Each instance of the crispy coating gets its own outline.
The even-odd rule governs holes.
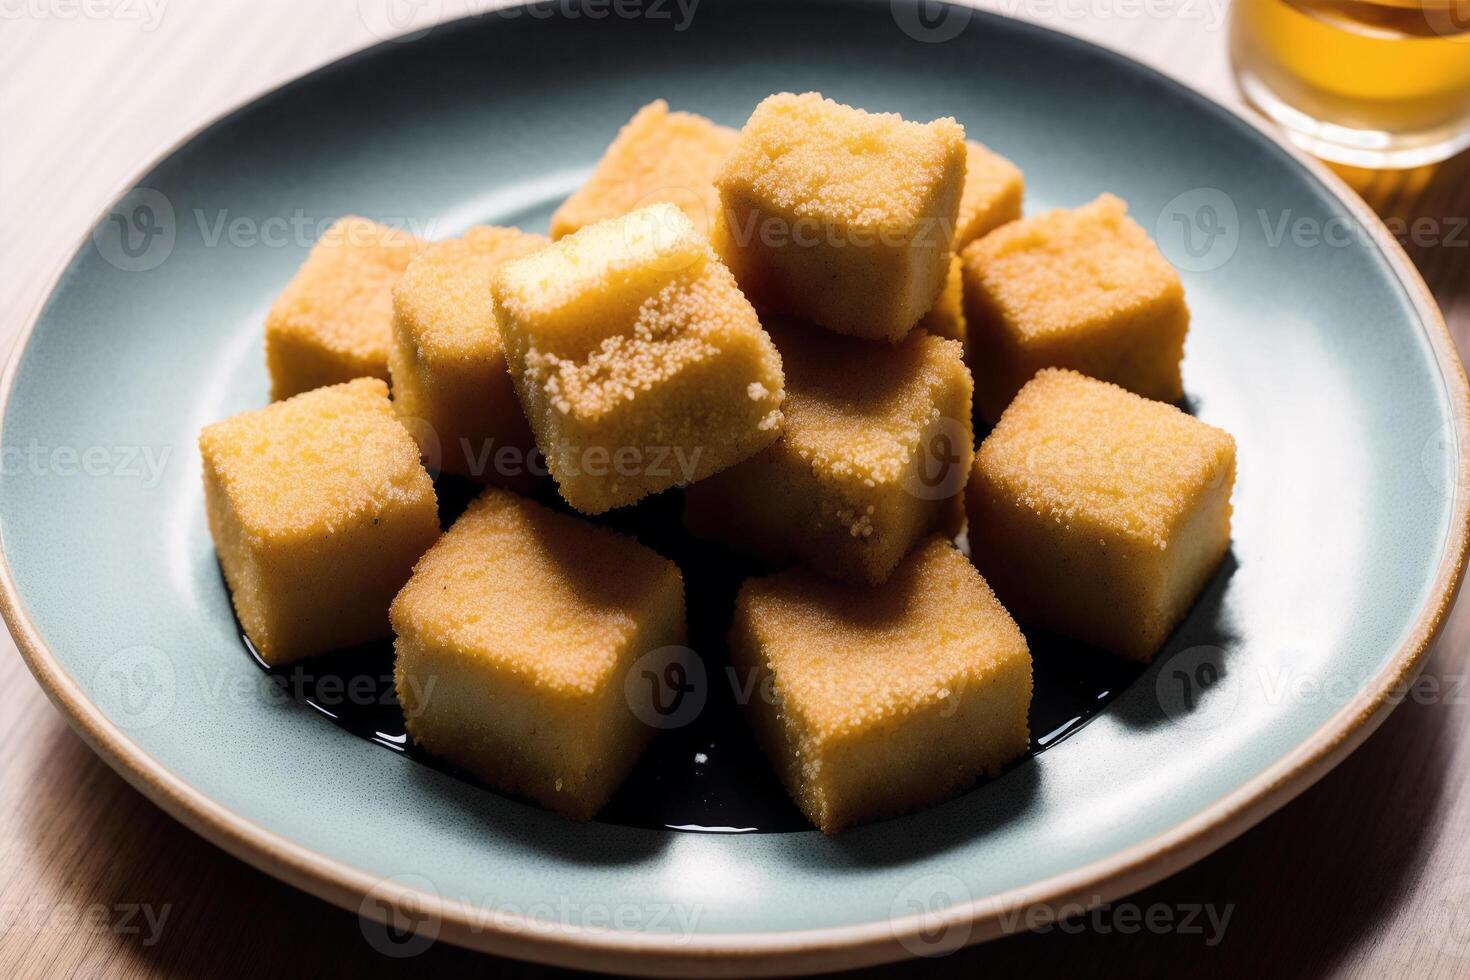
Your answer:
[[[977,142],[969,139],[966,143],[966,173],[957,218],[953,247],[957,253],[970,243],[998,227],[1021,217],[1024,182],[1023,173],[1014,163]]]
[[[962,261],[956,254],[952,259],[949,273],[946,279],[944,288],[929,311],[919,322],[918,327],[935,336],[959,341],[963,347],[968,337],[963,306],[963,284]]]
[[[265,322],[265,347],[273,400],[360,377],[389,379],[388,358],[392,326],[392,289],[414,255],[428,244],[424,239],[353,215],[335,222],[312,249],[301,268],[272,305]]]
[[[751,307],[710,245],[676,206],[664,203],[582,229],[546,249],[500,267],[494,279],[495,308],[520,401],[563,497],[576,509],[593,514],[633,502],[650,493],[703,478],[760,451],[780,434],[784,381],[779,356]]]
[[[880,585],[918,539],[935,530],[958,532],[960,495],[972,461],[971,386],[959,343],[916,331],[896,347],[836,335],[808,324],[771,322],[771,331],[782,354],[788,380],[784,436],[761,454],[687,490],[685,524],[697,534],[773,561],[798,559],[838,580]]]
[[[758,306],[810,320],[836,332],[895,342],[904,337],[936,300],[947,276],[966,163],[963,128],[950,117],[919,125],[892,114],[871,114],[812,94],[781,93],[759,103],[716,181],[723,207],[718,244],[742,287]]]
[[[713,180],[737,140],[737,132],[694,113],[670,111],[665,100],[657,100],[641,108],[621,130],[605,152],[590,178],[559,207],[551,219],[551,237],[557,240],[588,225],[659,202],[670,202],[680,207],[703,235],[707,236],[720,208]]]
[[[1108,193],[1079,209],[1053,211],[1006,224],[968,246],[963,252],[965,313],[968,332],[967,354],[975,378],[977,402],[984,416],[993,422],[1015,394],[1041,367],[1065,367],[1120,385],[1149,398],[1175,402],[1182,397],[1181,363],[1189,316],[1179,276],[1140,226],[1127,216],[1126,203]]]
[[[812,822],[826,833],[936,803],[971,785],[983,773],[992,773],[1027,750],[1032,661],[1023,635],[979,574],[949,542],[933,537],[909,555],[882,589],[848,589],[800,568],[746,582],[738,598],[730,645],[737,670],[753,671],[771,697],[754,697],[747,706],[756,730],[793,798]]]
[[[274,664],[363,642],[388,634],[387,607],[417,559],[439,534],[435,492],[412,439],[394,418],[384,381],[366,378],[313,391],[206,427],[200,437],[209,524],[239,619],[262,658]]]
[[[624,690],[629,667],[648,651],[685,642],[682,574],[675,565],[631,538],[549,509],[494,487],[484,492],[416,566],[412,578],[393,602],[391,616],[397,639],[396,682],[411,735],[425,748],[506,791],[524,794],[553,810],[578,819],[591,818],[630,769],[653,730],[631,710]]]
[[[533,482],[526,460],[534,444],[513,388],[491,302],[490,279],[500,264],[546,246],[547,239],[512,228],[473,227],[460,238],[433,244],[414,258],[393,290],[393,345],[389,354],[395,409],[408,423],[427,461],[436,468],[472,478],[520,487]],[[512,456],[499,455],[508,446]]]
[[[1227,551],[1230,531],[1230,495],[1235,473],[1235,444],[1231,436],[1176,409],[1068,370],[1043,370],[1017,396],[979,450],[967,496],[971,550],[980,569],[1016,615],[1136,659],[1148,660],[1176,625]]]

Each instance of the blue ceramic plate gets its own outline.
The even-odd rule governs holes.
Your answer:
[[[461,944],[567,964],[638,971],[789,972],[933,952],[1024,926],[1023,908],[1110,899],[1169,873],[1227,841],[1318,778],[1376,726],[1415,671],[1458,586],[1466,545],[1465,378],[1433,301],[1386,231],[1339,182],[1233,114],[1125,59],[1046,30],[949,7],[921,20],[902,2],[703,2],[688,20],[675,3],[632,5],[650,16],[580,16],[576,5],[480,16],[351,56],[236,110],[160,158],[81,242],[28,331],[6,375],[0,508],[6,617],[39,681],[102,755],[171,813],[239,856],[327,899]],[[1182,271],[1193,318],[1183,373],[1191,411],[1235,434],[1240,452],[1232,556],[1158,661],[1067,740],[949,804],[828,839],[814,832],[698,834],[604,822],[571,824],[356,737],[269,684],[241,646],[204,521],[195,437],[202,424],[266,402],[262,315],[326,222],[353,211],[443,237],[482,221],[539,229],[637,107],[657,97],[737,126],[768,92],[815,90],[857,106],[923,119],[949,114],[1026,171],[1028,211],[1081,204],[1105,189],[1121,195]]]

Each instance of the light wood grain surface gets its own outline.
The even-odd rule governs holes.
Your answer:
[[[1285,809],[1202,863],[1068,930],[1021,935],[941,959],[870,972],[938,976],[1240,975],[1470,977],[1470,788],[1465,765],[1470,745],[1470,610],[1460,603],[1427,670],[1439,689],[1420,688],[1351,759]],[[385,960],[367,943],[357,918],[286,887],[204,843],[138,795],[82,744],[46,699],[4,636],[0,677],[0,976],[272,975],[280,973],[541,974],[539,969],[440,946],[410,960]],[[386,0],[254,0],[0,0],[0,333],[6,346],[38,297],[48,273],[134,167],[220,110],[296,74],[377,40]],[[1235,102],[1225,52],[1224,0],[1184,0],[1164,6],[1116,0],[991,0],[985,5],[1118,48],[1225,102]],[[1470,163],[1462,158],[1432,171],[1350,177],[1377,210],[1403,223],[1409,250],[1445,310],[1462,351],[1470,342]],[[1138,929],[1152,907],[1166,908],[1177,921],[1194,905],[1230,915],[1224,932]],[[396,0],[398,14],[449,17],[468,6],[451,0]],[[1412,235],[1415,219],[1430,219],[1432,233]]]

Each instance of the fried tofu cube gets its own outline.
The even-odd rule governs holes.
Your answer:
[[[972,464],[971,383],[959,343],[915,331],[897,346],[840,336],[805,323],[770,324],[788,378],[783,437],[757,456],[686,489],[685,525],[698,536],[721,541],[739,551],[775,562],[799,560],[829,576],[844,582],[882,584],[918,540],[937,529],[955,535],[962,524],[962,495]]]
[[[967,335],[963,306],[963,279],[961,258],[957,255],[952,258],[950,271],[943,290],[933,306],[919,322],[918,327],[935,336],[958,341],[964,346]]]
[[[298,272],[270,308],[265,323],[265,347],[273,401],[303,392],[365,376],[389,380],[388,357],[392,328],[392,289],[414,256],[428,243],[420,237],[351,215],[334,223],[314,246]]]
[[[968,246],[963,252],[965,313],[969,336],[967,348],[980,414],[993,423],[1020,388],[1044,367],[1066,367],[1121,386],[1151,399],[1176,402],[1182,398],[1181,364],[1189,317],[1179,276],[1142,229],[1128,216],[1125,202],[1106,193],[1080,209],[1054,211],[1004,225]]]
[[[1016,617],[1137,661],[1148,662],[1182,619],[1228,551],[1236,448],[1231,436],[1172,407],[1067,370],[1044,370],[1022,389],[978,451],[967,497],[970,549],[978,567]]]
[[[499,488],[485,490],[420,562],[390,610],[396,638],[395,684],[411,738],[428,751],[501,790],[521,795],[570,819],[590,820],[629,773],[655,729],[637,714],[624,687],[630,669],[645,654],[686,643],[682,576],[677,566],[631,538],[544,507]]]
[[[384,381],[363,379],[319,389],[207,426],[200,435],[208,523],[239,621],[259,656],[271,666],[381,638],[389,634],[388,607],[418,559],[440,535],[436,497],[413,440],[394,417]]]
[[[897,343],[935,303],[950,268],[952,241],[964,182],[966,151],[963,128],[950,117],[919,125],[892,114],[871,114],[812,94],[785,93],[771,96],[757,106],[715,183],[722,201],[722,251],[745,292],[758,307],[803,318],[840,333]]]
[[[660,203],[619,218],[590,225],[539,252],[500,266],[494,278],[495,313],[521,404],[564,500],[583,513],[597,514],[673,486],[702,479],[760,451],[780,434],[784,382],[779,355],[752,308],[711,246],[676,205]]]
[[[1033,675],[1026,639],[977,571],[948,541],[933,537],[909,556],[882,588],[848,589],[800,568],[747,582],[739,594],[731,636],[732,660],[743,682],[759,694],[746,703],[748,716],[791,796],[811,822],[826,833],[918,809],[952,797],[1026,752]]]
[[[719,209],[719,199],[712,182],[739,136],[736,131],[691,112],[670,112],[667,102],[658,99],[639,110],[614,139],[588,181],[562,204],[551,218],[551,237],[557,240],[587,225],[623,215],[653,203],[666,202],[679,206],[702,234],[708,236]]]
[[[431,245],[413,259],[393,290],[393,332],[389,358],[394,405],[432,467],[474,479],[520,487],[534,482],[533,463],[534,442],[514,390],[490,298],[490,278],[498,265],[546,246],[547,239],[515,228],[474,227],[459,238]]]
[[[933,335],[967,343],[967,331],[964,311],[963,266],[959,253],[968,244],[1001,225],[1020,218],[1024,186],[1023,174],[1014,164],[975,141],[966,141],[967,165],[953,242],[954,253],[943,290],[918,325]]]
[[[1020,218],[1024,191],[1024,179],[1021,170],[1008,159],[973,140],[966,142],[966,172],[954,235],[953,248],[957,254],[970,243],[1002,225]]]

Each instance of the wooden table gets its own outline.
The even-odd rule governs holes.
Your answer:
[[[1404,703],[1357,754],[1283,811],[1193,868],[1130,899],[1077,931],[1021,935],[945,958],[901,967],[925,975],[1237,975],[1470,976],[1470,791],[1466,763],[1470,761],[1470,605],[1460,603],[1427,670],[1442,681],[1439,697]],[[137,794],[82,744],[34,683],[6,635],[0,660],[0,972],[2,976],[200,974],[264,976],[280,972],[540,974],[545,971],[440,945],[410,961],[385,961],[366,943],[357,918],[287,887],[208,846]],[[68,0],[6,0],[0,7],[0,328],[11,335],[37,299],[46,275],[133,167],[216,112],[285,78],[374,41],[385,0],[255,0],[247,5],[208,0],[104,0],[91,8]],[[1141,4],[989,0],[994,5],[1121,49],[1226,102],[1235,102],[1226,64],[1222,0],[1179,0],[1170,16],[1145,17]],[[1470,162],[1463,158],[1437,170],[1389,176],[1352,175],[1371,204],[1412,231],[1411,218],[1431,218],[1434,244],[1406,243],[1445,310],[1463,351],[1470,340]],[[1124,931],[1153,906],[1211,905],[1231,914],[1221,942],[1197,933]],[[466,3],[419,0],[418,11],[454,16]]]

